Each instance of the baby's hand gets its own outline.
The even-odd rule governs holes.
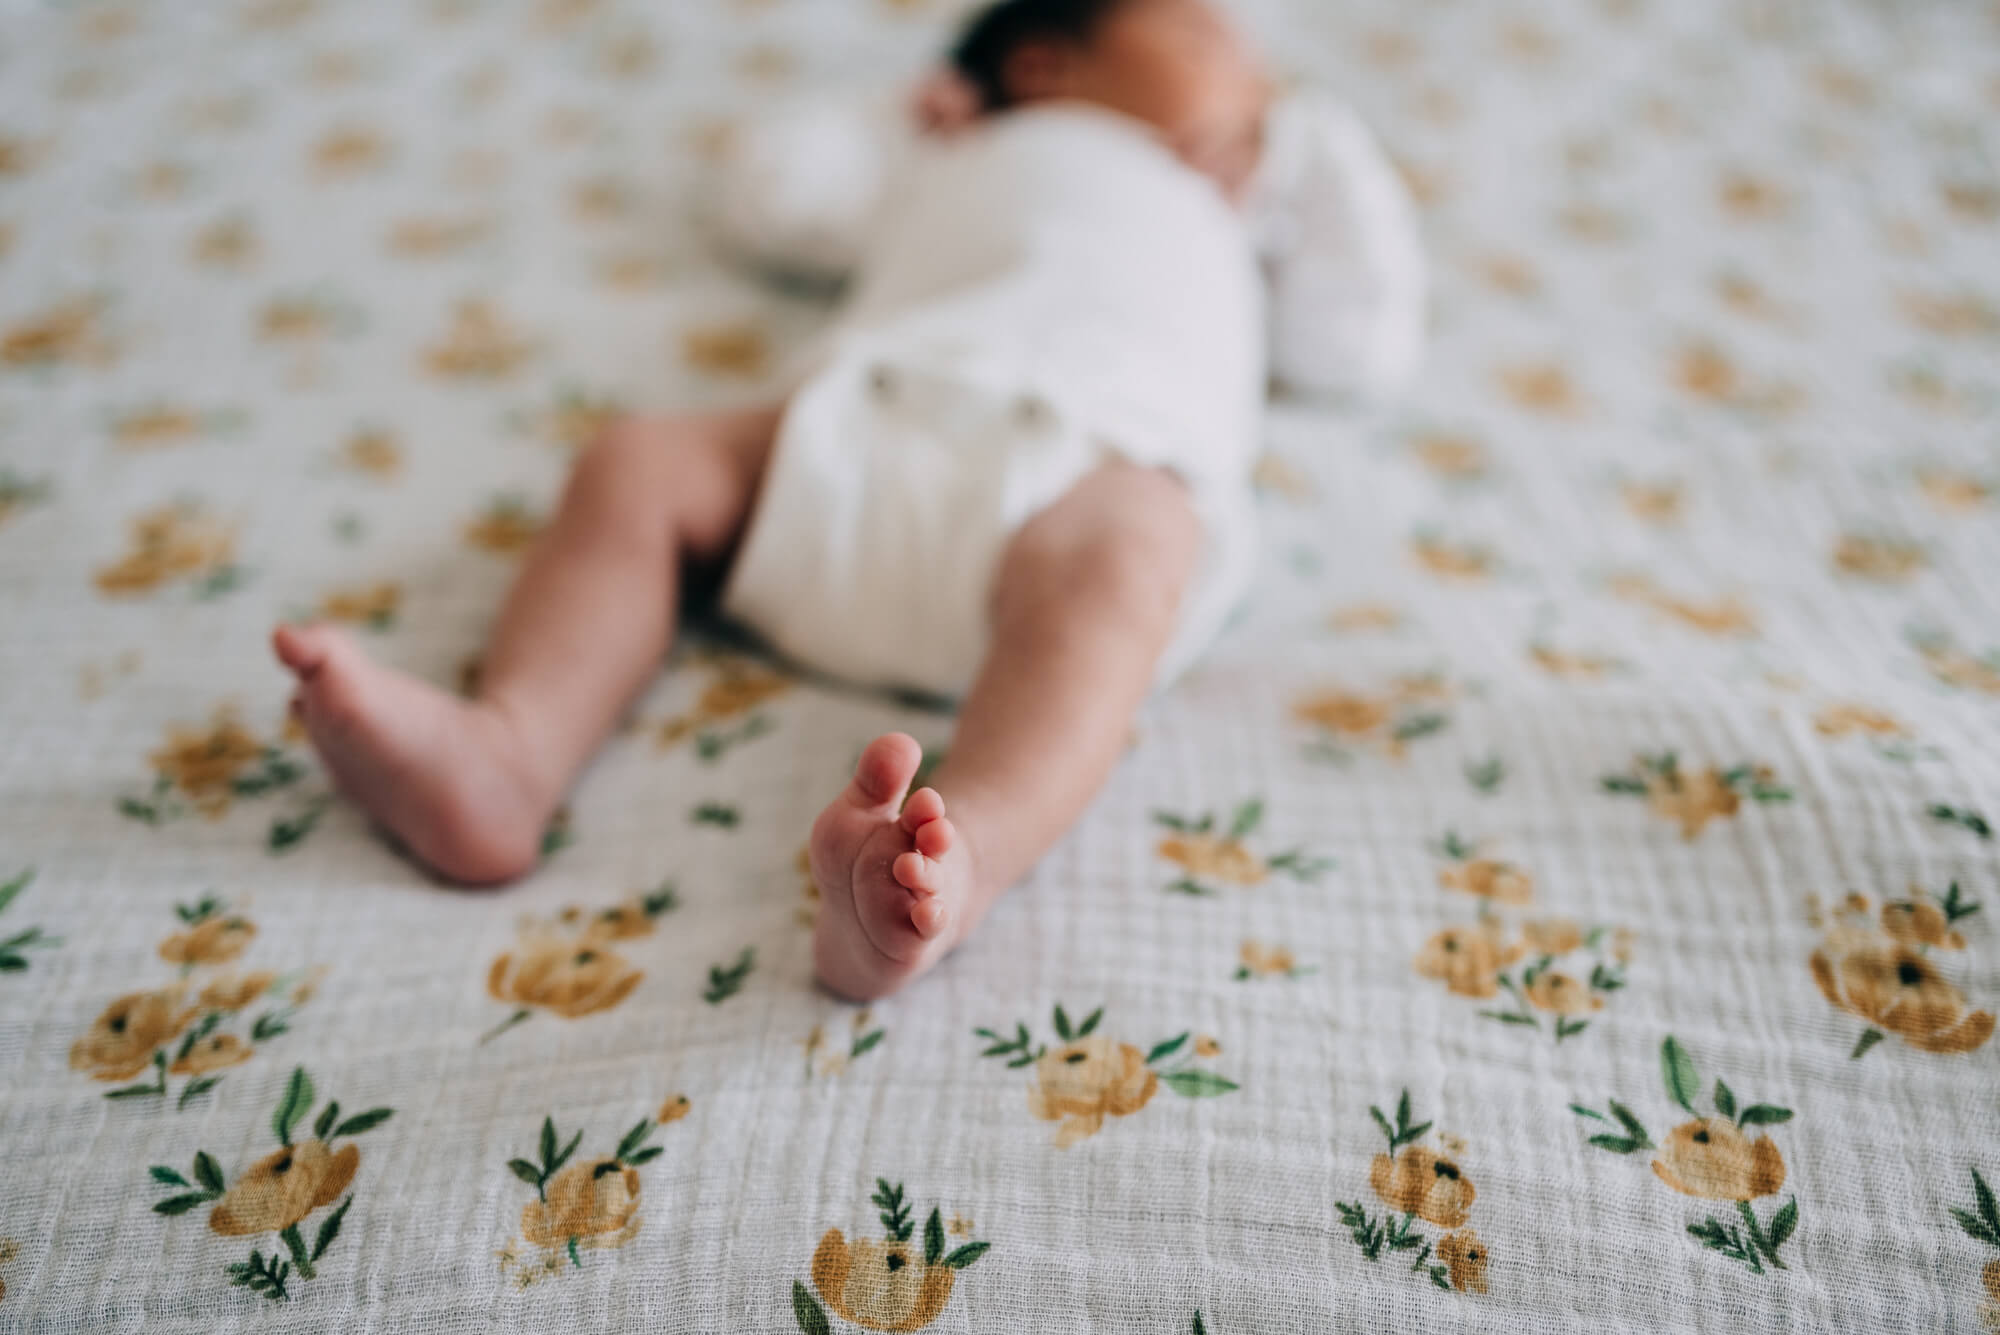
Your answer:
[[[932,72],[914,91],[910,102],[911,113],[923,132],[948,136],[970,124],[981,115],[982,100],[976,88],[956,71],[947,68]]]

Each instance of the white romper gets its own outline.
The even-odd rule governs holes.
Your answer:
[[[1271,359],[1266,354],[1267,305],[1257,229],[1327,232],[1327,221],[1271,223],[1283,210],[1260,208],[1248,223],[1207,179],[1186,168],[1139,123],[1092,105],[1064,103],[1015,110],[941,141],[893,131],[893,117],[855,115],[843,126],[824,111],[768,123],[712,191],[711,210],[736,250],[770,266],[854,272],[854,291],[808,366],[780,427],[756,506],[722,596],[722,609],[798,662],[852,681],[960,695],[987,651],[991,585],[1009,537],[1110,455],[1169,469],[1185,482],[1206,534],[1204,552],[1157,679],[1170,681],[1209,643],[1249,586],[1258,553],[1250,481]],[[1382,342],[1368,323],[1349,282],[1335,336]],[[799,199],[799,180],[846,154],[838,188]],[[1337,354],[1352,379],[1381,378],[1382,348]],[[1274,122],[1269,177],[1295,159]],[[1315,286],[1328,298],[1326,264],[1316,265]]]

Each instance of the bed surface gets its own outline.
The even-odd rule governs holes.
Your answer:
[[[863,1011],[811,988],[804,828],[870,735],[893,726],[943,746],[948,716],[782,674],[714,639],[689,640],[576,791],[533,878],[497,894],[432,886],[341,801],[285,720],[286,683],[264,648],[273,621],[312,613],[347,621],[383,659],[459,682],[575,447],[608,412],[754,400],[821,314],[724,269],[684,218],[700,155],[726,150],[729,120],[790,89],[915,68],[950,14],[923,1],[245,3],[9,5],[0,36],[0,1331],[663,1331],[1994,1330],[2000,1320],[2000,901],[2000,245],[2000,13],[1979,4],[1270,4],[1256,15],[1289,73],[1327,83],[1377,125],[1418,190],[1436,273],[1435,348],[1416,392],[1372,416],[1277,406],[1261,476],[1267,545],[1255,599],[1213,654],[1142,716],[1130,754],[1089,816],[933,978]]]

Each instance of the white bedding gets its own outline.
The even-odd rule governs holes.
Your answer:
[[[691,645],[583,781],[537,875],[494,895],[431,887],[366,828],[282,727],[285,684],[262,643],[275,618],[315,611],[355,621],[387,660],[457,680],[573,447],[613,405],[654,410],[757,397],[820,311],[729,273],[690,221],[694,156],[779,90],[916,70],[948,14],[925,2],[244,4],[8,6],[0,38],[0,882],[0,1146],[0,1331],[1307,1331],[1978,1330],[2000,1323],[2000,1219],[1976,1183],[2000,1180],[1999,616],[2000,378],[2000,21],[1988,6],[1698,3],[1272,5],[1278,59],[1358,106],[1417,186],[1436,273],[1435,348],[1413,394],[1365,421],[1280,406],[1263,468],[1264,568],[1247,614],[1142,720],[1131,754],[1086,820],[934,978],[863,1014],[813,991],[798,846],[863,739],[890,725],[942,745],[949,719]]]

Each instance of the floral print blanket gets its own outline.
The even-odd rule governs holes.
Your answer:
[[[728,271],[690,221],[698,165],[764,100],[823,82],[914,73],[952,15],[944,0],[221,0],[8,5],[0,61],[0,1331],[1200,1331],[1992,1330],[2000,1327],[2000,601],[2000,15],[1992,6],[1645,0],[1271,2],[1255,12],[1289,76],[1323,80],[1380,128],[1420,197],[1437,276],[1434,355],[1407,402],[1364,418],[1276,404],[1263,466],[1266,566],[1253,602],[1210,657],[1147,710],[1111,788],[964,950],[906,995],[863,1011],[811,987],[804,828],[869,735],[897,725],[942,748],[951,720],[916,704],[795,678],[715,633],[690,638],[545,834],[546,866],[518,887],[476,894],[431,885],[343,803],[293,731],[264,637],[282,616],[346,621],[383,657],[444,682],[470,682],[484,626],[577,447],[608,414],[755,399],[824,308]]]

